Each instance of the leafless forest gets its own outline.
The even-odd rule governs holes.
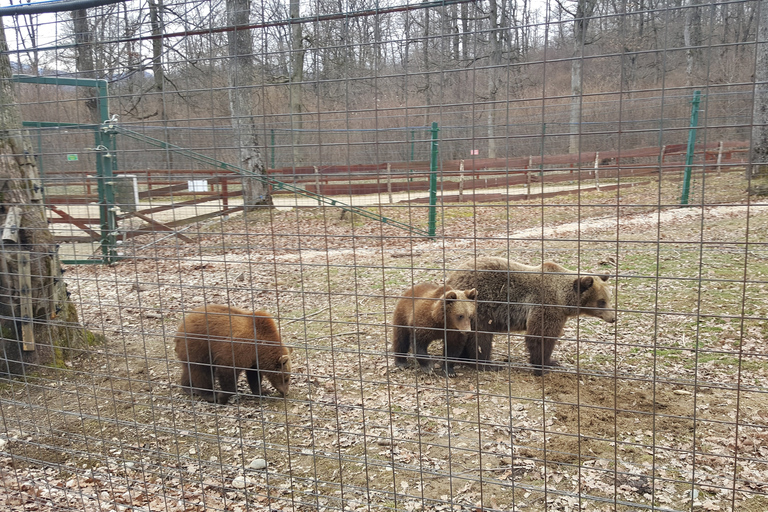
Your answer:
[[[243,0],[224,3],[126,2],[83,12],[23,18],[7,29],[9,42],[19,50],[11,56],[18,72],[101,78],[110,82],[110,111],[126,124],[166,128],[162,138],[186,147],[226,149],[240,148],[232,133],[212,131],[240,126],[243,116],[252,116],[259,147],[265,148],[274,129],[280,151],[278,166],[362,163],[389,158],[388,137],[370,131],[427,126],[435,120],[445,129],[444,157],[465,158],[473,148],[489,158],[543,153],[558,153],[582,150],[605,150],[684,141],[693,89],[703,89],[707,99],[705,136],[745,141],[749,136],[754,78],[758,2],[604,2],[597,0],[570,2],[449,2],[445,4],[253,2]],[[49,86],[22,90],[20,100],[26,121],[92,122],[94,115],[81,100],[87,89],[53,91]],[[235,19],[247,29],[231,31]],[[411,134],[404,133],[393,138],[407,141]],[[229,57],[236,45],[241,55]],[[250,15],[237,14],[250,7]]]

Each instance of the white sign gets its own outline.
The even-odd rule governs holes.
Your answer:
[[[191,192],[208,192],[209,188],[208,181],[206,180],[188,180],[188,190]]]

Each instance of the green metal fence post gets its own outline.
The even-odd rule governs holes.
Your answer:
[[[109,118],[103,120],[104,124],[96,129],[96,158],[101,234],[101,250],[104,263],[113,263],[117,258],[116,242],[117,236],[117,216],[114,191],[114,173],[116,169],[115,132],[107,123]]]
[[[695,149],[696,132],[698,121],[699,108],[701,91],[696,89],[692,102],[691,116],[685,166],[683,188],[681,198],[681,205],[687,205],[689,200],[689,194],[693,160]]]
[[[437,186],[438,151],[438,133],[439,131],[437,122],[433,122],[431,130],[432,134],[430,170],[429,219],[428,228],[429,237],[434,237],[436,232],[436,208]]]
[[[539,167],[539,174],[541,181],[543,190],[543,165],[545,145],[546,127],[546,123],[543,123],[542,126],[541,138],[541,142],[540,157],[541,159]]]
[[[409,163],[410,163],[414,161],[415,142],[415,130],[411,130],[411,150]],[[408,170],[409,177],[408,181],[411,182],[413,181],[412,172],[414,171],[411,169]]]
[[[275,166],[275,133],[274,129],[271,129],[271,168],[273,171],[276,167]]]

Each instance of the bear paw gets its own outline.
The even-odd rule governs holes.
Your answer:
[[[548,372],[552,368],[557,368],[561,366],[556,360],[550,360],[548,364],[541,366],[534,366],[534,372],[533,372],[535,376],[541,376]]]

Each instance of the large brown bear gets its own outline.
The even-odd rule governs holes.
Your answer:
[[[253,312],[223,305],[208,305],[192,310],[180,324],[175,339],[175,352],[182,365],[181,385],[187,393],[199,395],[208,402],[226,404],[236,391],[238,375],[245,369],[250,388],[254,394],[261,395],[261,371],[278,392],[284,396],[289,389],[291,367],[290,350],[283,345],[275,322],[269,314],[263,311]],[[214,378],[218,380],[221,392],[214,391]]]
[[[535,375],[542,375],[546,367],[558,365],[551,358],[551,354],[568,318],[586,315],[600,318],[609,323],[616,322],[616,313],[611,307],[611,292],[607,283],[608,275],[592,276],[580,275],[553,262],[546,262],[538,266],[529,266],[502,258],[482,257],[459,264],[459,269],[449,274],[446,284],[458,288],[477,288],[478,301],[475,322],[476,331],[463,340],[452,332],[447,342],[463,347],[461,358],[476,361],[480,369],[499,369],[499,365],[478,364],[491,359],[493,333],[515,331],[526,331],[525,341]]]
[[[401,367],[407,366],[407,354],[411,346],[422,371],[432,372],[431,359],[427,356],[428,344],[437,339],[444,339],[452,331],[465,337],[471,329],[471,320],[475,312],[476,290],[457,290],[431,283],[422,283],[408,289],[397,303],[393,317],[393,335],[392,350],[395,354],[395,365]],[[452,378],[456,375],[453,367],[455,358],[460,356],[462,347],[458,347],[457,351],[445,344],[445,373]]]

